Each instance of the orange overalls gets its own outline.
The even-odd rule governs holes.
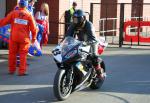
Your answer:
[[[38,29],[37,29],[35,21],[31,13],[25,8],[19,8],[19,10],[15,10],[8,14],[6,18],[0,20],[0,26],[3,26],[7,24],[11,24],[11,33],[9,41],[9,73],[13,74],[15,72],[16,68],[16,56],[19,52],[20,56],[20,63],[19,72],[18,70],[19,75],[21,75],[25,74],[26,70],[26,59],[28,51],[30,45],[30,38],[29,36],[31,30],[32,34],[32,40],[31,42],[34,43],[36,39]]]

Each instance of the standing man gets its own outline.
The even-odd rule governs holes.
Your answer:
[[[65,27],[65,33],[66,33],[68,28],[73,20],[72,18],[77,6],[77,4],[78,3],[74,2],[73,1],[72,6],[69,10],[65,11],[65,24],[66,22]]]
[[[32,15],[34,18],[34,5],[36,1],[37,3],[37,0],[28,0],[29,3],[28,4],[27,9]],[[19,67],[20,63],[20,57],[18,53],[17,58],[17,67]],[[19,4],[20,0],[17,0],[17,4],[15,8],[14,9],[14,10],[18,10],[19,8]],[[27,64],[29,65],[28,62]]]
[[[16,56],[19,52],[20,56],[20,64],[18,74],[19,76],[23,76],[26,75],[26,59],[28,51],[30,44],[30,39],[29,34],[31,30],[32,34],[32,38],[31,43],[33,44],[35,42],[37,34],[37,29],[35,21],[31,13],[30,14],[26,8],[28,7],[28,1],[26,0],[20,0],[19,3],[19,8],[18,10],[14,10],[8,14],[6,18],[0,20],[0,26],[5,26],[3,25],[11,24],[11,33],[9,43],[9,74],[14,74],[16,70]]]

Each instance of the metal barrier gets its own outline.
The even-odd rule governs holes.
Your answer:
[[[99,21],[99,31],[95,31],[100,33],[100,37],[101,36],[106,36],[105,33],[112,33],[112,43],[114,43],[114,37],[116,36],[116,32],[120,31],[119,30],[119,28],[116,28],[117,23],[116,25],[118,18],[101,18]],[[106,25],[105,27],[106,22],[109,22],[107,21],[112,21],[112,29],[108,30],[108,28],[106,31]],[[107,37],[105,37],[105,38],[106,38]]]
[[[147,30],[147,29],[144,30],[146,30],[145,34],[146,32],[146,35],[140,35],[144,33],[144,31],[143,30],[145,29],[140,30],[142,27],[148,27],[149,26],[150,28],[150,21],[128,21],[124,23],[124,33],[125,31],[124,41],[131,42],[139,42],[150,43],[150,33],[148,37]],[[137,30],[137,32],[133,35],[130,33],[132,32],[127,32],[127,31],[128,27],[130,27],[131,26],[135,26]],[[132,30],[130,29],[128,30],[128,31]]]
[[[124,22],[133,21],[138,21],[139,18],[143,21],[150,21],[150,17],[133,17],[129,18],[130,17],[126,18],[125,18]],[[128,29],[127,34],[137,35],[136,34],[136,33],[138,29],[138,27],[137,26],[133,27],[133,24],[132,26],[128,26],[127,31]],[[148,28],[150,27],[146,26],[144,30],[146,30],[145,33],[147,37],[149,33]],[[136,32],[132,32],[132,30],[134,31]],[[141,22],[140,20],[139,22]],[[143,36],[145,36],[144,34]],[[142,28],[142,30],[143,30],[143,29]],[[142,34],[141,33],[141,35],[142,35]]]
[[[114,43],[118,45],[119,43],[119,47],[122,47],[122,45],[127,44],[127,45],[129,44],[125,42],[127,41],[124,41],[124,22],[131,20],[135,20],[140,22],[141,21],[150,21],[150,12],[149,14],[150,7],[150,3],[143,3],[141,0],[140,2],[126,3],[103,3],[105,2],[97,3],[91,3],[90,12],[90,20],[92,21],[97,33],[102,36],[105,36],[105,38],[111,38],[106,42],[110,43]],[[150,30],[149,31],[149,26],[143,27],[138,30],[145,33],[139,34],[145,36],[149,36]],[[136,35],[136,32],[138,28],[138,26],[136,27],[132,25],[128,28],[128,30],[129,34],[133,34]],[[140,44],[140,40],[138,43],[138,45],[141,45],[142,45],[142,43]],[[100,20],[98,23],[97,20]]]

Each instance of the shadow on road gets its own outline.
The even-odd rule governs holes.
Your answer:
[[[108,56],[104,56],[102,57],[106,63],[107,77],[101,89],[102,90],[95,91],[94,89],[94,92],[104,92],[121,93],[138,94],[150,94],[150,74],[149,76],[150,70],[150,55],[145,54],[147,55],[141,54],[143,55],[124,55]],[[86,92],[92,92],[92,90],[87,89]]]
[[[28,60],[29,65],[27,71],[29,75],[21,77],[16,75],[18,75],[18,69],[17,69],[15,74],[13,75],[9,75],[8,72],[8,58],[3,58],[1,59],[5,61],[0,62],[0,85],[15,85],[13,84],[18,85],[32,85],[49,84],[51,80],[52,82],[53,80],[53,78],[57,69],[56,65],[54,64],[53,57],[52,59],[49,55],[45,54],[47,55],[44,54],[42,57],[30,58]]]
[[[42,88],[38,88],[24,89],[14,90],[10,90],[0,91],[0,97],[1,103],[48,103],[56,101],[55,97],[53,95],[52,87],[44,87]]]
[[[29,75],[27,76],[22,76],[24,77],[17,76],[17,72],[13,75],[9,75],[8,72],[7,67],[8,69],[8,55],[0,55],[1,58],[0,59],[1,60],[0,65],[0,102],[3,103],[49,103],[56,100],[54,98],[52,89],[53,85],[53,78],[57,69],[56,68],[52,59],[49,55],[45,54],[42,57],[30,58],[28,60],[29,65],[28,70]]]

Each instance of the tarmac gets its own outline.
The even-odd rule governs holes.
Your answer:
[[[149,76],[150,68],[150,63],[149,65],[150,57],[150,50],[149,46],[144,46],[140,47],[134,46],[123,46],[122,48],[118,48],[118,45],[109,45],[102,56],[102,59],[106,62],[107,77],[101,89],[96,91],[89,90],[89,89],[73,93],[67,100],[62,102],[63,103],[120,103],[149,103],[150,99],[150,74]],[[13,75],[8,75],[8,50],[0,50],[0,103],[59,103],[54,96],[53,89],[53,83],[55,74],[57,70],[57,67],[52,57],[51,52],[55,45],[47,45],[49,46],[44,46],[42,50],[44,54],[40,57],[28,57],[28,64],[29,62],[28,71],[29,75],[21,77],[17,76],[17,72]]]

